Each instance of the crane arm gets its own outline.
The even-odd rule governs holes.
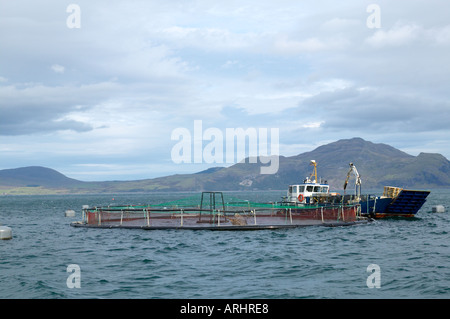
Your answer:
[[[348,173],[347,174],[347,175],[343,188],[345,191],[348,183],[349,177],[350,179],[350,174],[352,170],[350,169]]]
[[[356,185],[361,185],[361,181],[360,176],[356,168],[353,163],[350,163],[350,168],[347,174],[347,176],[344,185],[344,190],[346,189],[348,182],[349,179],[352,172],[354,173],[356,180]]]

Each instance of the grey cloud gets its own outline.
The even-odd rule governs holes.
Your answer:
[[[101,83],[88,86],[79,86],[81,87],[67,86],[51,87],[38,84],[35,85],[29,84],[25,87],[11,86],[6,86],[0,87],[0,135],[19,135],[57,131],[69,129],[78,132],[88,131],[93,129],[91,124],[70,118],[71,114],[85,111],[90,109],[103,100],[107,98],[107,92],[111,92],[116,87],[112,84]]]
[[[0,121],[0,135],[24,135],[38,133],[48,133],[53,131],[70,130],[78,132],[83,132],[92,130],[94,128],[92,126],[86,123],[81,122],[72,120],[47,120],[43,121],[37,120],[30,119],[23,121],[19,125],[12,123],[3,123],[3,121]]]
[[[357,130],[367,132],[381,131],[390,132],[406,132],[434,131],[448,128],[448,118],[450,118],[450,103],[437,98],[427,97],[419,97],[409,92],[394,92],[388,89],[359,89],[355,87],[321,93],[304,101],[300,105],[301,109],[317,115],[317,118],[324,121],[323,128],[338,130]]]

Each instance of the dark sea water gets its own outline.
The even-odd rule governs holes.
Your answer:
[[[277,230],[243,231],[163,230],[148,231],[136,229],[91,229],[70,227],[70,223],[81,218],[81,205],[106,205],[113,201],[118,204],[159,203],[188,196],[182,193],[164,194],[37,196],[0,196],[0,223],[13,229],[13,239],[0,241],[0,299],[71,298],[162,298],[166,299],[203,298],[225,299],[230,298],[370,298],[450,298],[450,190],[432,190],[427,202],[415,218],[378,220],[370,224],[346,227],[313,227]],[[240,192],[234,196],[253,201],[279,200],[285,192]],[[379,266],[380,288],[368,288],[367,281],[370,274],[366,269],[371,263]],[[80,288],[68,288],[68,277],[79,273]],[[446,213],[431,213],[431,206],[441,204],[446,207]],[[77,214],[75,218],[66,218],[63,212],[72,208]],[[79,265],[80,273],[67,272],[67,267],[73,264]]]

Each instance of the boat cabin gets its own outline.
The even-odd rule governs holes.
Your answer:
[[[329,186],[326,181],[322,183],[322,180],[319,184],[317,181],[317,163],[312,159],[310,165],[314,165],[314,170],[310,177],[308,177],[304,180],[302,184],[293,185],[289,185],[287,196],[287,201],[293,203],[304,203],[309,204],[314,202],[313,198],[323,196],[329,195]]]
[[[325,184],[310,182],[306,182],[298,185],[290,185],[288,189],[287,197],[287,201],[291,202],[302,203],[312,203],[311,197],[325,196],[329,194],[329,185]]]

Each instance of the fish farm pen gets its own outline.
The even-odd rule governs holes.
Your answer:
[[[291,228],[309,226],[338,226],[353,225],[368,222],[370,219],[361,216],[360,205],[352,204],[347,205],[336,203],[299,206],[276,202],[266,203],[257,203],[229,198],[225,202],[223,192],[204,192],[200,195],[165,203],[150,205],[139,205],[83,207],[82,221],[70,223],[75,227],[108,228],[135,228],[149,230],[176,229],[239,230],[249,230]]]

